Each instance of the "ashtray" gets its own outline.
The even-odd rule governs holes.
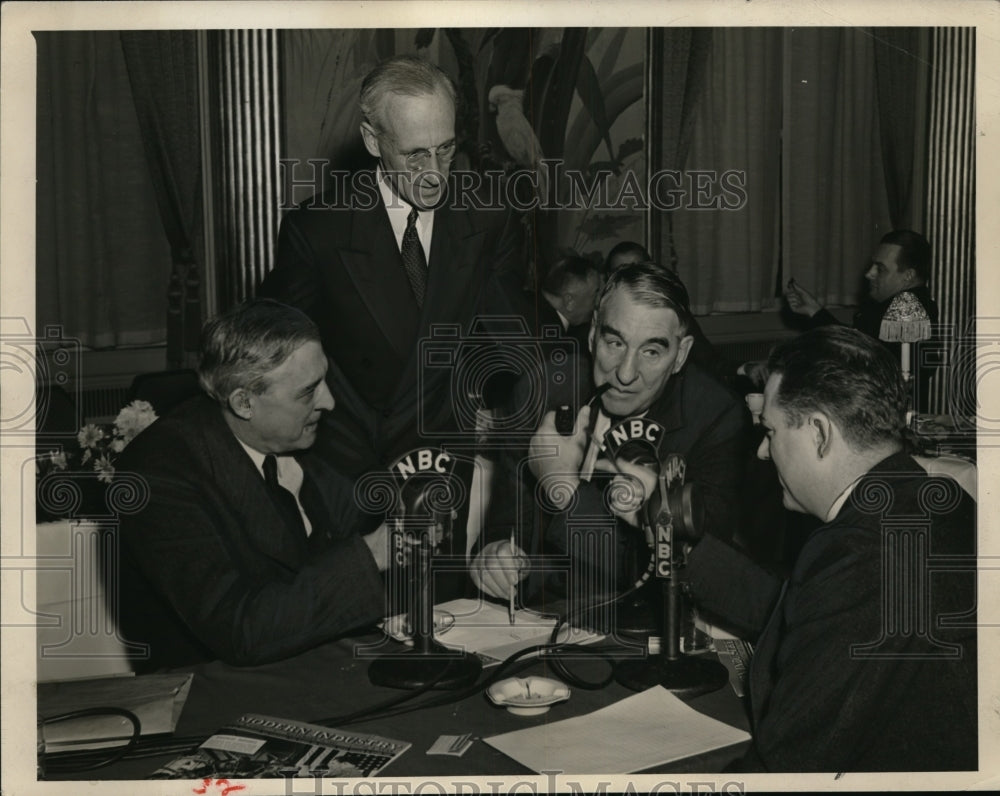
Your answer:
[[[399,614],[386,618],[383,627],[385,633],[398,640],[412,643],[412,630],[410,626],[408,614]],[[443,635],[455,625],[455,616],[449,612],[435,610],[433,614],[433,630],[435,635]]]
[[[506,708],[511,714],[525,716],[540,715],[546,713],[554,703],[568,700],[571,690],[563,683],[553,679],[541,677],[528,677],[526,678],[510,678],[499,681],[491,686],[486,693],[494,704]]]

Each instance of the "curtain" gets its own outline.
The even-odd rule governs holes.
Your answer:
[[[649,69],[658,78],[650,89],[649,113],[647,124],[650,131],[650,162],[665,170],[680,170],[684,166],[689,150],[698,102],[703,91],[712,45],[713,31],[706,29],[676,28],[656,28],[651,33]],[[650,252],[655,260],[676,270],[678,261],[673,231],[673,214],[668,211],[659,216],[660,223],[651,223],[648,237],[651,243]]]
[[[874,28],[873,35],[878,108],[885,181],[891,222],[894,229],[922,230],[924,184],[927,152],[928,71],[930,28]]]
[[[874,45],[869,30],[850,28],[794,28],[785,30],[782,216],[782,281],[792,277],[814,293],[822,304],[856,304],[866,293],[863,277],[878,239],[891,229],[882,161],[874,62]]]
[[[92,348],[162,343],[165,339],[164,301],[171,264],[171,252],[161,224],[117,32],[36,32],[38,54],[36,236],[36,321],[39,329],[48,324],[61,324],[65,334]]]
[[[167,358],[170,366],[179,367],[197,354],[202,322],[200,292],[201,279],[195,254],[196,239],[200,234],[202,206],[201,164],[196,34],[192,31],[130,31],[119,34],[146,155],[164,230],[170,244],[173,262],[167,299]]]
[[[695,313],[756,310],[774,305],[774,281],[778,261],[777,234],[779,199],[781,108],[781,31],[774,28],[715,29],[704,94],[692,122],[689,149],[684,165],[684,207],[672,213],[678,271],[689,290]],[[726,173],[731,186],[742,179],[746,201],[740,203],[738,193],[730,190],[724,200],[731,208],[694,209],[694,204],[708,204],[707,198],[697,198],[693,180],[701,180],[722,205],[721,181]],[[652,224],[663,223],[654,211]],[[695,172],[704,172],[708,177],[697,177]]]

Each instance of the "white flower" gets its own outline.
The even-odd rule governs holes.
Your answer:
[[[111,443],[111,450],[116,453],[120,453],[123,451],[127,444],[126,440],[120,437],[116,437]]]
[[[87,424],[82,427],[78,433],[77,438],[80,447],[86,450],[96,448],[98,442],[104,438],[104,431],[98,426],[94,424]]]
[[[67,454],[63,451],[50,451],[49,458],[55,470],[66,470],[68,466]]]
[[[98,480],[110,484],[112,481],[115,470],[111,462],[106,455],[102,455],[94,460],[93,468],[98,474]]]
[[[120,411],[115,421],[115,433],[123,438],[123,447],[129,443],[138,434],[158,418],[152,406],[146,401],[135,400]]]

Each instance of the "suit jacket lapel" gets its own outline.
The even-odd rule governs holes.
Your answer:
[[[427,293],[424,302],[420,328],[425,329],[441,307],[454,307],[461,297],[474,270],[472,258],[479,237],[486,234],[473,228],[466,213],[446,205],[435,212],[429,267]]]
[[[298,539],[286,526],[281,514],[268,495],[260,473],[222,418],[217,406],[213,404],[207,408],[213,416],[206,429],[205,442],[209,449],[216,476],[214,480],[224,493],[225,504],[236,509],[243,532],[252,545],[264,554],[293,569],[298,569],[305,549],[305,539]]]
[[[346,270],[352,279],[369,313],[375,320],[402,360],[407,360],[412,352],[414,335],[419,323],[418,309],[404,271],[398,247],[384,205],[379,197],[378,205],[370,209],[359,209],[351,212],[352,222],[349,248],[340,251]]]

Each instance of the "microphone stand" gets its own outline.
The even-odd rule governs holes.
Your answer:
[[[674,554],[674,539],[673,517],[665,498],[653,522],[656,563],[655,574],[661,585],[663,626],[660,653],[638,660],[633,659],[619,662],[616,667],[615,678],[622,685],[638,692],[659,685],[681,696],[691,697],[717,690],[728,682],[728,670],[721,662],[700,656],[684,655],[680,649],[681,619],[681,597]],[[667,496],[666,473],[659,475],[661,494]]]
[[[416,547],[416,566],[409,597],[408,617],[413,639],[413,648],[401,653],[390,653],[373,661],[368,668],[369,680],[375,685],[405,689],[415,689],[431,685],[439,689],[460,689],[472,685],[479,677],[482,667],[480,659],[463,651],[448,649],[434,640],[431,561],[433,555],[432,528],[421,533],[420,540]]]

